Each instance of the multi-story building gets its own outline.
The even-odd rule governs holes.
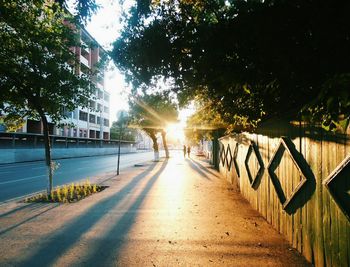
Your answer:
[[[110,112],[109,108],[110,94],[105,90],[103,73],[93,77],[92,81],[97,87],[94,97],[89,100],[89,105],[91,109],[78,107],[72,112],[66,114],[68,118],[64,122],[74,125],[73,127],[68,126],[58,127],[56,125],[50,124],[50,130],[51,134],[62,136],[73,137],[95,138],[100,139],[110,139],[110,123],[109,118]],[[79,59],[80,63],[80,67],[76,70],[78,75],[79,75],[90,70],[94,71],[97,66],[96,65],[103,57],[106,52],[100,45],[95,46],[90,46],[91,43],[98,44],[90,34],[85,29],[81,29],[80,32],[82,47],[74,47],[72,49]],[[29,133],[42,133],[43,131],[41,122],[29,119],[26,119],[24,126],[18,131]]]

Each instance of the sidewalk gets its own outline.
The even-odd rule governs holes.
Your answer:
[[[9,203],[0,207],[0,266],[260,266],[310,266],[295,250],[290,248],[287,243],[232,187],[204,162],[197,159],[186,159],[176,157],[157,163],[147,163],[143,166],[130,168],[104,182],[109,188],[74,204],[39,204]]]

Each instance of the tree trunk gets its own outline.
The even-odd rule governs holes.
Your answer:
[[[166,133],[163,129],[161,133],[164,149],[165,149],[166,158],[167,158],[171,157],[169,156],[169,152],[166,140]]]
[[[45,114],[40,114],[42,120],[43,126],[44,141],[45,149],[45,155],[46,163],[48,171],[48,178],[47,193],[49,198],[51,198],[52,193],[53,189],[53,169],[51,155],[51,147],[49,133],[49,125],[46,117]]]
[[[149,135],[152,140],[153,144],[154,154],[154,161],[159,161],[159,149],[157,141],[157,136],[156,138],[155,132],[151,131],[152,132],[148,132]]]

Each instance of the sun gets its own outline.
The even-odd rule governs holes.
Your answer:
[[[183,143],[185,140],[184,130],[184,126],[180,123],[171,123],[173,124],[168,124],[166,128],[166,132],[169,139],[173,139],[176,141]]]

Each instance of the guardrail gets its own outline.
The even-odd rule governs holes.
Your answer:
[[[44,148],[44,136],[41,134],[15,133],[10,133],[0,132],[0,149],[23,149]],[[118,146],[119,140],[105,140],[89,138],[67,137],[62,136],[50,135],[50,139],[52,148],[115,148]],[[137,142],[128,141],[120,140],[122,146],[135,144]]]

